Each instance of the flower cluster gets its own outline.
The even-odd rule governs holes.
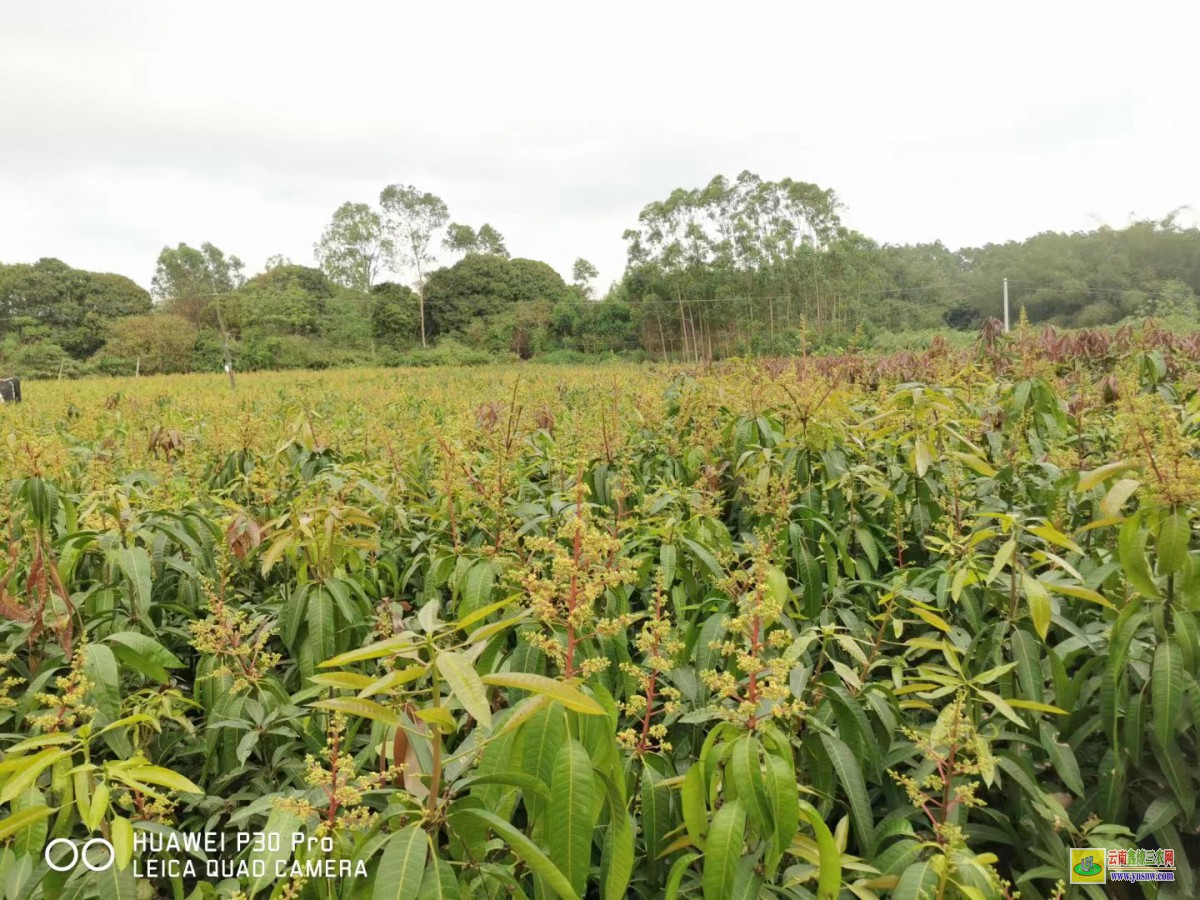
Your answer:
[[[39,693],[34,695],[35,699],[47,708],[43,711],[29,714],[28,721],[35,728],[47,732],[59,732],[68,730],[91,720],[98,713],[95,708],[87,705],[86,699],[94,684],[84,675],[85,655],[85,645],[81,643],[73,655],[70,669],[66,675],[58,677],[54,682],[59,694]]]
[[[200,653],[213,656],[219,663],[208,677],[233,677],[232,691],[236,693],[260,683],[281,660],[280,654],[266,650],[273,633],[272,629],[264,622],[251,619],[245,611],[232,608],[226,601],[224,587],[222,582],[216,591],[210,591],[209,617],[189,623],[193,647]]]
[[[645,620],[634,644],[643,657],[642,666],[628,661],[621,664],[621,670],[636,682],[638,692],[630,694],[621,706],[624,714],[641,720],[640,728],[629,728],[618,733],[617,738],[623,749],[644,753],[654,750],[669,752],[673,747],[666,741],[667,727],[662,721],[654,722],[655,717],[670,717],[679,711],[680,692],[671,686],[662,684],[662,678],[673,668],[673,661],[684,650],[684,644],[673,627],[664,607],[665,593],[661,573],[655,585],[653,612],[651,617]]]
[[[1123,410],[1117,420],[1123,431],[1121,451],[1123,458],[1136,460],[1147,475],[1144,491],[1151,497],[1169,506],[1184,506],[1200,502],[1200,441],[1185,434],[1183,424],[1178,413],[1166,407],[1157,394],[1146,394],[1128,390]]]
[[[779,624],[783,614],[783,593],[786,589],[786,578],[772,566],[767,546],[760,542],[748,569],[735,570],[720,586],[730,596],[737,598],[737,614],[726,623],[727,639],[711,643],[710,647],[732,663],[732,668],[702,670],[700,679],[710,691],[728,703],[718,709],[724,717],[752,730],[767,718],[783,719],[804,714],[804,705],[792,695],[788,680],[793,663],[779,653],[793,641],[791,634]]]
[[[0,681],[0,709],[11,709],[16,706],[16,702],[9,695],[13,688],[18,687],[25,682],[25,679],[14,676],[9,676]],[[10,653],[0,654],[0,667],[5,666],[14,659],[14,654]]]
[[[378,772],[358,775],[353,756],[343,745],[346,727],[345,714],[335,713],[330,718],[326,733],[326,744],[320,753],[320,759],[310,755],[306,756],[304,781],[311,787],[319,788],[326,798],[323,812],[304,799],[286,798],[278,801],[278,805],[305,819],[318,817],[315,835],[319,837],[345,831],[360,831],[369,827],[378,816],[363,804],[363,793],[379,788],[401,774],[401,768],[394,767]]]
[[[965,838],[960,828],[949,821],[953,810],[959,806],[974,808],[986,805],[975,795],[980,783],[971,777],[982,773],[981,758],[988,758],[987,746],[976,730],[967,712],[965,697],[960,694],[953,705],[947,707],[930,730],[924,733],[908,728],[901,729],[924,759],[933,763],[935,771],[919,780],[889,769],[889,774],[905,791],[911,804],[924,812],[929,819],[935,837],[942,846],[950,848],[965,845]]]
[[[597,608],[606,591],[635,582],[637,577],[633,560],[617,556],[622,546],[619,536],[595,523],[590,507],[583,502],[587,487],[581,482],[577,485],[573,516],[556,537],[528,537],[524,544],[535,559],[520,579],[533,615],[542,625],[544,632],[528,636],[529,641],[555,663],[565,677],[588,676],[609,667],[610,661],[604,657],[581,658],[580,644],[593,638],[619,633],[635,621],[631,616],[602,616]],[[565,641],[555,632],[560,628],[565,632]]]

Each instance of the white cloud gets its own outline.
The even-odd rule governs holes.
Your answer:
[[[605,282],[619,276],[625,258],[621,234],[645,203],[744,169],[832,186],[847,204],[847,222],[883,242],[942,239],[953,246],[1026,237],[1039,231],[1124,223],[1129,213],[1155,216],[1200,200],[1200,116],[1191,46],[1200,14],[1194,3],[1092,4],[877,4],[715,3],[493,4],[210,2],[198,8],[151,2],[75,2],[0,6],[0,261],[54,255],[76,266],[121,271],[148,285],[157,251],[166,243],[212,241],[255,267],[277,251],[304,263],[334,208],[345,200],[373,200],[388,182],[414,183],[445,198],[455,219],[498,226],[514,254],[545,259],[566,275],[577,254],[597,262]]]

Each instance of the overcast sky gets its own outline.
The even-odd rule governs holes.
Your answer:
[[[213,242],[257,271],[274,252],[311,266],[312,246],[337,206],[347,200],[374,202],[387,183],[410,183],[443,197],[455,221],[496,225],[514,255],[545,259],[567,277],[576,256],[592,259],[606,284],[620,275],[626,254],[621,235],[646,203],[746,168],[768,179],[791,177],[838,191],[848,224],[885,243],[941,239],[953,247],[1022,238],[1047,229],[1083,229],[1200,205],[1200,70],[1195,49],[1200,3],[930,2],[907,3],[497,2],[149,2],[0,2],[0,262],[55,256],[76,267],[121,272],[147,286],[163,244]]]

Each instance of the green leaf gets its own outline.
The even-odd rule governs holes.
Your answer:
[[[800,815],[798,791],[794,768],[790,756],[790,749],[781,754],[765,753],[765,791],[771,805],[771,816],[773,833],[766,859],[767,875],[773,877],[776,866],[797,832]]]
[[[675,900],[682,880],[691,864],[700,857],[700,853],[690,852],[677,859],[670,869],[664,892],[664,900]]]
[[[1010,538],[1000,547],[994,558],[992,567],[984,583],[990,585],[1013,557],[1016,547],[1016,542],[1015,538]]]
[[[559,751],[566,739],[566,725],[563,712],[555,706],[536,712],[521,728],[522,744],[520,766],[523,773],[538,778],[549,790],[552,780],[555,762]]]
[[[407,900],[416,896],[423,880],[429,846],[428,838],[418,825],[411,825],[396,832],[390,837],[379,862],[371,900]]]
[[[640,795],[642,814],[642,829],[645,846],[645,851],[656,884],[661,875],[658,870],[661,864],[659,857],[666,844],[666,835],[670,829],[670,789],[658,783],[662,780],[653,769],[647,766],[643,771],[640,783]]]
[[[510,672],[485,675],[481,680],[485,685],[514,688],[548,696],[560,703],[568,709],[590,715],[605,715],[604,709],[593,699],[584,694],[572,685],[555,679],[531,673]]]
[[[428,665],[417,663],[401,668],[395,669],[376,679],[366,679],[367,683],[358,691],[358,698],[367,699],[375,695],[389,691],[395,688],[419,679],[428,674]],[[314,681],[320,678],[329,676],[314,675],[309,678]],[[350,673],[336,673],[340,674],[352,674]]]
[[[1082,473],[1076,489],[1081,492],[1089,491],[1117,473],[1131,467],[1131,463],[1123,461],[1112,462],[1086,473]]]
[[[820,734],[821,744],[835,771],[848,800],[852,822],[858,842],[861,856],[868,858],[874,853],[873,819],[871,813],[871,808],[861,767],[846,744],[836,737],[828,734]]]
[[[1048,713],[1058,715],[1069,715],[1068,711],[1059,707],[1048,704],[1016,698],[1009,698],[1006,702],[1010,707]]]
[[[1036,641],[1025,629],[1018,628],[1013,631],[1010,641],[1013,657],[1017,663],[1017,672],[1024,694],[1039,703],[1044,700],[1044,678],[1042,672],[1040,650]]]
[[[1015,724],[1022,728],[1026,727],[1026,723],[1019,717],[1009,703],[1003,697],[993,692],[977,688],[979,695],[989,702],[995,709]]]
[[[287,861],[292,855],[292,835],[304,830],[304,822],[300,817],[285,809],[273,806],[261,831],[266,839],[249,856],[250,872],[258,871],[262,873],[252,881],[248,896],[253,897],[258,891],[275,883],[276,879],[276,866]],[[272,845],[279,849],[272,850]]]
[[[1070,745],[1059,741],[1051,726],[1043,721],[1040,729],[1042,746],[1046,751],[1053,766],[1053,771],[1067,788],[1081,798],[1086,799],[1085,789],[1078,762]]]
[[[485,728],[490,730],[492,726],[492,716],[484,685],[471,662],[462,654],[452,651],[440,651],[436,657],[436,665],[455,696],[471,716]]]
[[[1140,528],[1140,515],[1134,514],[1129,517],[1120,529],[1118,541],[1119,558],[1129,584],[1139,593],[1150,599],[1159,599],[1160,595],[1145,555],[1145,545],[1148,533]]]
[[[1108,519],[1119,519],[1121,510],[1124,505],[1140,485],[1140,481],[1133,479],[1122,479],[1115,483],[1109,490],[1100,503],[1101,514]]]
[[[1164,519],[1160,526],[1157,547],[1157,559],[1158,571],[1162,574],[1173,574],[1181,570],[1188,560],[1188,547],[1192,534],[1191,526],[1186,514],[1176,513]]]
[[[1184,676],[1182,652],[1176,640],[1172,638],[1160,643],[1155,651],[1151,673],[1151,698],[1154,731],[1160,743],[1165,747],[1172,746],[1174,734],[1178,726],[1184,690]]]
[[[320,663],[320,667],[324,668],[348,665],[357,662],[366,661],[413,651],[421,648],[424,644],[418,640],[414,640],[415,636],[410,631],[402,634],[367,646],[359,649],[346,652]]]
[[[929,900],[934,896],[939,880],[937,872],[931,860],[925,859],[911,864],[902,873],[891,895],[889,900]]]
[[[1051,621],[1052,614],[1049,593],[1042,583],[1026,573],[1022,573],[1021,578],[1024,591],[1028,602],[1033,625],[1039,636],[1045,641]]]
[[[518,857],[536,874],[542,878],[546,886],[555,892],[562,900],[579,900],[580,895],[563,873],[527,836],[509,823],[490,812],[478,809],[467,808],[459,810],[452,814],[455,818],[470,819],[483,823],[505,841],[514,854]]]
[[[681,801],[685,825],[694,845],[703,851],[705,847],[705,837],[708,827],[708,813],[706,803],[707,786],[705,786],[703,768],[700,764],[693,764],[684,775],[681,792]]]
[[[341,698],[333,698],[312,703],[311,707],[343,713],[368,719],[396,727],[402,724],[401,718],[391,710],[373,701],[354,698],[345,697]]]
[[[306,621],[309,650],[310,667],[333,656],[337,649],[333,599],[326,590],[319,589],[311,592],[309,596]],[[302,672],[306,665],[302,656]]]
[[[734,800],[722,806],[713,817],[704,855],[703,880],[703,891],[705,900],[728,900],[732,892],[739,861],[742,857],[744,840],[746,832],[746,815],[740,800]]]
[[[0,841],[5,840],[32,825],[43,820],[57,810],[44,805],[27,807],[0,820]]]
[[[1134,837],[1135,841],[1141,841],[1148,835],[1158,831],[1182,813],[1182,809],[1177,800],[1166,797],[1159,797],[1152,801],[1147,808],[1143,818],[1143,822]]]
[[[928,470],[932,462],[932,456],[928,443],[922,438],[918,438],[913,453],[913,464],[919,479],[923,478]]]
[[[663,579],[664,588],[669,589],[674,582],[676,569],[677,557],[677,547],[673,544],[667,543],[660,546],[659,561],[660,567]]]
[[[94,875],[97,892],[97,900],[137,900],[137,888],[133,867],[120,868],[115,864]]]
[[[114,815],[111,824],[111,841],[113,845],[117,866],[123,869],[127,867],[132,860],[135,844],[132,822],[124,816]]]
[[[1151,732],[1150,741],[1153,752],[1161,770],[1180,805],[1189,819],[1194,815],[1196,806],[1196,790],[1192,774],[1194,766],[1186,763],[1174,742],[1166,745],[1159,741],[1156,732]]]
[[[771,811],[767,798],[762,775],[762,766],[758,742],[753,734],[745,734],[733,744],[726,770],[735,788],[736,796],[742,800],[749,818],[760,834],[768,834],[772,829]]]
[[[595,781],[590,757],[582,745],[573,739],[568,739],[559,750],[555,762],[551,785],[552,800],[548,810],[548,846],[550,858],[565,876],[576,894],[582,895],[586,888],[590,864],[592,837],[594,825]]]
[[[1081,586],[1052,581],[1041,581],[1040,583],[1049,591],[1089,601],[1110,609],[1117,609],[1114,605],[1097,592],[1088,588]]]
[[[146,549],[142,547],[118,549],[114,555],[115,562],[128,581],[130,612],[135,619],[144,617],[150,608],[152,591],[151,572],[151,561]]]
[[[429,858],[419,890],[416,896],[416,900],[461,900],[461,891],[452,866],[447,860],[435,857]]]
[[[127,631],[109,635],[105,640],[113,645],[112,649],[121,662],[141,673],[162,683],[167,683],[169,678],[168,668],[184,668],[185,664],[154,639],[140,633]]]
[[[338,672],[336,673],[322,673],[310,676],[308,680],[318,685],[354,691],[361,691],[374,683],[371,677],[357,673],[349,672]]]
[[[762,877],[758,874],[759,860],[754,856],[746,856],[739,861],[732,889],[729,895],[730,900],[760,900],[762,893]]]
[[[1044,523],[1038,526],[1030,527],[1028,531],[1048,542],[1076,553],[1083,553],[1082,549],[1070,538],[1048,523]]]
[[[680,538],[681,542],[691,554],[708,572],[716,580],[724,579],[726,575],[720,564],[710,551],[695,541],[687,538]]]
[[[0,803],[10,802],[30,789],[45,770],[59,761],[71,758],[71,751],[59,749],[47,749],[30,757],[14,760],[14,773],[4,784],[0,792]]]
[[[909,611],[931,625],[944,633],[949,634],[951,630],[950,625],[940,616],[915,604],[909,606]]]
[[[136,766],[121,766],[120,771],[140,782],[161,786],[178,792],[204,795],[206,791],[182,775],[167,768],[151,765],[138,765]]]
[[[475,611],[485,606],[490,599],[495,577],[495,572],[489,560],[481,560],[472,565],[463,577],[457,614],[460,619],[468,617]]]
[[[819,855],[817,900],[836,900],[841,890],[841,854],[833,835],[816,808],[805,801],[798,801],[799,814],[812,828],[815,836]]]
[[[549,786],[536,776],[522,772],[511,772],[499,771],[463,779],[456,783],[456,790],[463,789],[477,785],[485,785],[498,784],[517,788],[527,795],[535,795],[543,799],[549,799],[551,795]]]
[[[634,865],[634,828],[631,817],[622,809],[618,814],[614,815],[605,835],[601,861],[601,895],[604,900],[623,900],[626,896]]]

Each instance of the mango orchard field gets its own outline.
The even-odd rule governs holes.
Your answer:
[[[0,751],[0,889],[6,898],[261,897],[296,898],[995,898],[1106,897],[1103,886],[1068,886],[1070,848],[1172,849],[1175,884],[1126,886],[1127,896],[1195,897],[1199,856],[1200,568],[1193,528],[1200,499],[1200,353],[1195,345],[1149,329],[1115,334],[989,333],[974,348],[892,356],[730,361],[702,368],[525,366],[241,375],[235,394],[219,375],[26,383],[24,404],[0,407]],[[224,852],[217,870],[177,842],[203,832],[263,835],[258,843]],[[112,844],[113,864],[92,872],[71,850],[96,837]],[[146,836],[162,841],[158,864],[147,862]]]

